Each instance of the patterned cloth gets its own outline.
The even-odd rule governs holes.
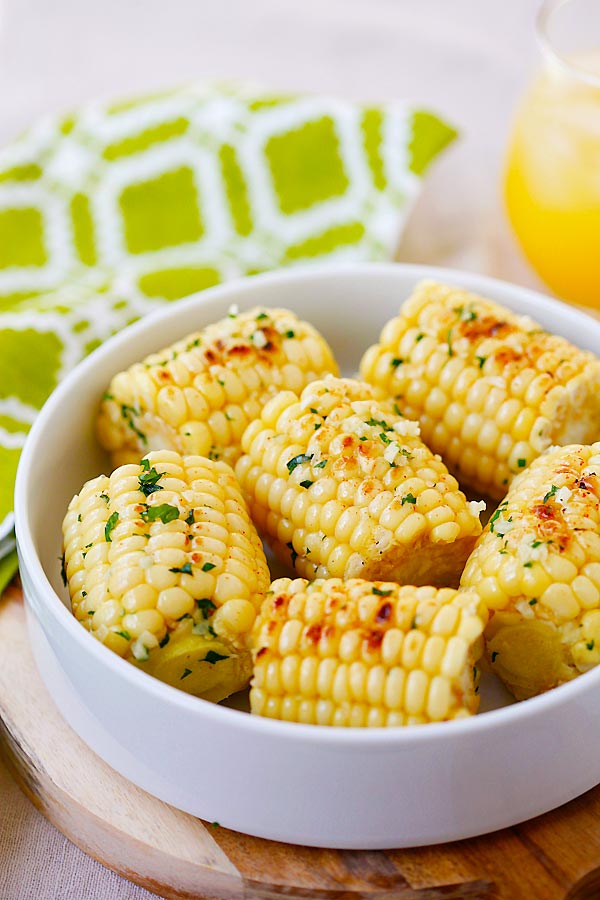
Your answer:
[[[223,86],[191,86],[164,94],[112,105],[89,105],[68,118],[45,120],[0,154],[0,557],[12,551],[13,484],[19,453],[35,415],[59,380],[84,356],[112,334],[159,305],[232,278],[287,265],[327,260],[378,260],[391,258],[426,166],[455,137],[455,131],[431,113],[402,106],[368,107],[321,97],[268,96],[263,92]],[[14,569],[14,559],[0,568],[0,581],[5,581]]]

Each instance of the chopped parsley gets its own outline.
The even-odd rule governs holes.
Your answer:
[[[309,411],[314,414],[319,415],[318,410],[315,408],[310,408]]]
[[[285,545],[290,549],[291,561],[292,565],[295,565],[296,560],[298,556],[298,554],[295,550],[293,546],[292,542],[289,542]]]
[[[297,466],[312,460],[313,456],[312,454],[299,454],[288,461],[286,465],[289,473],[292,473]]]
[[[404,415],[398,406],[399,405],[395,402],[393,405],[393,409],[396,414],[403,418],[404,418]]]
[[[410,625],[410,629],[413,630],[417,628],[417,617],[415,614],[412,619]]]
[[[152,507],[148,507],[141,513],[141,517],[144,522],[154,522],[160,519],[164,525],[179,518],[179,511],[178,507],[166,503]]]
[[[314,468],[318,469],[323,468],[327,463],[327,459],[323,460],[317,464],[315,464]]]
[[[121,404],[121,416],[125,420],[132,431],[139,437],[143,444],[147,445],[147,436],[136,427],[133,416],[139,416],[140,412],[133,407],[126,404]]]
[[[528,561],[523,564],[525,568],[532,568],[533,566],[533,561]]]
[[[359,436],[359,441],[363,442],[368,440],[369,439],[365,436],[361,436],[360,438]]]
[[[205,661],[213,665],[219,661],[224,660],[230,658],[226,655],[222,655],[217,652],[213,650],[209,650],[203,660],[198,661]]]
[[[78,514],[77,519],[77,520],[80,524],[82,522],[82,518],[81,514]]]
[[[208,572],[215,568],[217,566],[216,565],[209,562],[207,562],[202,565],[202,571],[204,572]]]
[[[517,460],[517,464],[518,468],[523,468],[525,467],[527,463],[525,458],[520,458]]]
[[[268,319],[268,315],[264,312],[261,312],[255,317],[257,322],[265,319]]]
[[[587,650],[592,651],[594,648],[595,644],[595,640],[593,639],[590,640],[590,641],[586,643],[586,646]]]
[[[162,648],[166,646],[169,643],[170,637],[169,633],[166,633],[162,640],[159,643],[159,647]]]
[[[393,426],[391,426],[384,420],[378,420],[371,418],[364,423],[371,427],[381,427],[385,431],[393,431]]]
[[[195,601],[198,607],[202,613],[203,618],[207,619],[217,608],[213,601],[207,598],[203,598]]]
[[[314,482],[310,480],[303,480],[305,481],[300,482],[300,486],[307,489],[311,487]]]
[[[322,423],[315,423],[314,425],[314,429],[315,431],[319,429],[322,425]]]
[[[131,640],[131,636],[129,632],[125,630],[120,630],[122,631],[117,631],[116,634],[122,637],[126,640],[129,641]]]
[[[487,359],[487,357],[481,356],[477,356],[475,357],[477,360],[479,365],[479,369],[482,369]]]
[[[420,333],[416,335],[415,342],[419,342],[423,339],[425,335],[422,333]]]
[[[454,356],[454,352],[452,344],[452,330],[450,327],[447,332],[448,355],[449,357],[453,357]]]
[[[490,532],[494,534],[494,524],[500,516],[506,509],[509,501],[503,501],[498,507],[491,517],[489,521]]]
[[[533,598],[529,601],[529,605],[532,606],[536,605],[538,601],[537,598]]]
[[[372,587],[372,594],[377,595],[375,596],[387,597],[391,595],[393,591],[392,589],[386,590],[381,590],[376,587]]]
[[[66,587],[68,583],[66,572],[66,568],[65,553],[63,552],[62,556],[58,558],[61,560],[61,567],[60,572],[64,587]]]
[[[386,436],[385,432],[380,432],[379,437],[382,441],[384,444],[388,445],[392,443],[391,439]]]
[[[497,651],[493,651],[491,655],[491,662],[494,663],[499,654],[499,652]]]
[[[551,488],[546,494],[543,499],[544,504],[554,497],[558,490],[558,488],[556,485],[552,485]]]
[[[191,526],[195,523],[194,514],[194,510],[190,510],[190,511],[185,519],[186,524],[187,524]]]
[[[285,332],[285,337],[289,339],[291,339],[295,338],[295,333],[293,330],[289,330]]]
[[[215,821],[211,822],[211,826],[214,830],[215,829],[220,827],[220,823],[218,821]]]
[[[173,567],[169,569],[170,572],[175,573],[179,573],[192,575],[192,567],[190,562],[186,562],[183,566],[179,567]]]
[[[165,473],[159,473],[154,467],[150,467],[150,462],[146,459],[141,459],[141,465],[144,470],[138,479],[139,483],[139,489],[145,496],[149,496],[152,493],[163,489],[162,486],[157,483]]]
[[[396,358],[393,358],[390,364],[392,368],[397,368],[401,365],[404,364],[405,360],[403,358],[399,358],[395,357]]]
[[[191,673],[192,675],[192,670],[186,667],[187,668],[184,668],[183,674],[180,676],[180,680],[182,680],[189,676]]]
[[[542,545],[544,542],[540,540],[534,540],[531,545],[534,549]]]
[[[403,505],[406,503],[412,504],[416,504],[417,500],[412,493],[408,493],[407,495],[402,498],[401,505]]]
[[[105,526],[105,539],[108,543],[112,541],[111,534],[115,527],[119,519],[119,513],[115,510],[108,519]]]

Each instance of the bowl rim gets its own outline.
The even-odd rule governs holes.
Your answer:
[[[295,269],[286,269],[229,281],[159,308],[113,336],[76,365],[57,386],[41,408],[27,437],[18,465],[15,490],[15,524],[20,564],[25,569],[37,596],[62,629],[101,665],[106,666],[137,689],[194,717],[282,740],[303,741],[357,748],[395,745],[407,747],[444,736],[448,739],[471,735],[475,738],[483,731],[515,726],[525,717],[541,716],[595,687],[600,692],[600,666],[541,695],[462,719],[417,725],[406,728],[328,728],[265,718],[198,698],[163,682],[127,662],[94,638],[75,618],[52,587],[35,549],[27,500],[30,471],[37,455],[43,447],[46,424],[59,413],[63,398],[80,378],[94,368],[98,360],[136,339],[138,335],[177,314],[202,306],[214,299],[228,299],[234,302],[265,284],[280,284],[391,275],[401,271],[415,280],[434,279],[483,293],[506,292],[537,305],[542,302],[561,318],[579,323],[583,329],[600,329],[600,324],[581,311],[536,291],[498,279],[452,268],[391,262],[387,263],[317,264]]]

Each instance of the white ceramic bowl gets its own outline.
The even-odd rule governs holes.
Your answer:
[[[191,697],[148,676],[101,645],[72,618],[59,572],[61,522],[69,499],[87,479],[109,468],[92,435],[97,402],[113,374],[178,338],[223,316],[233,302],[244,309],[256,304],[288,307],[312,322],[330,342],[345,373],[355,372],[361,355],[421,277],[434,277],[480,292],[539,320],[546,327],[600,354],[600,324],[557,302],[511,285],[463,273],[401,265],[362,265],[332,269],[305,269],[251,278],[207,291],[164,308],[110,340],[76,368],[55,391],[36,420],[23,452],[16,483],[16,525],[31,641],[41,675],[66,720],[100,757],[137,785],[178,808],[233,829],[276,840],[337,848],[383,848],[415,846],[464,838],[512,825],[562,804],[600,782],[600,668],[545,695],[461,721],[385,730],[323,728],[267,720]]]

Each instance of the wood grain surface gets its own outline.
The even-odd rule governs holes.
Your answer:
[[[516,827],[476,839],[432,847],[389,851],[337,851],[291,846],[263,840],[214,827],[165,804],[126,781],[93,753],[64,722],[40,679],[30,651],[20,588],[16,583],[7,589],[0,604],[0,750],[25,793],[49,820],[90,856],[135,882],[171,900],[282,900],[289,897],[329,900],[464,900],[597,900],[600,896],[600,786],[556,811]]]

